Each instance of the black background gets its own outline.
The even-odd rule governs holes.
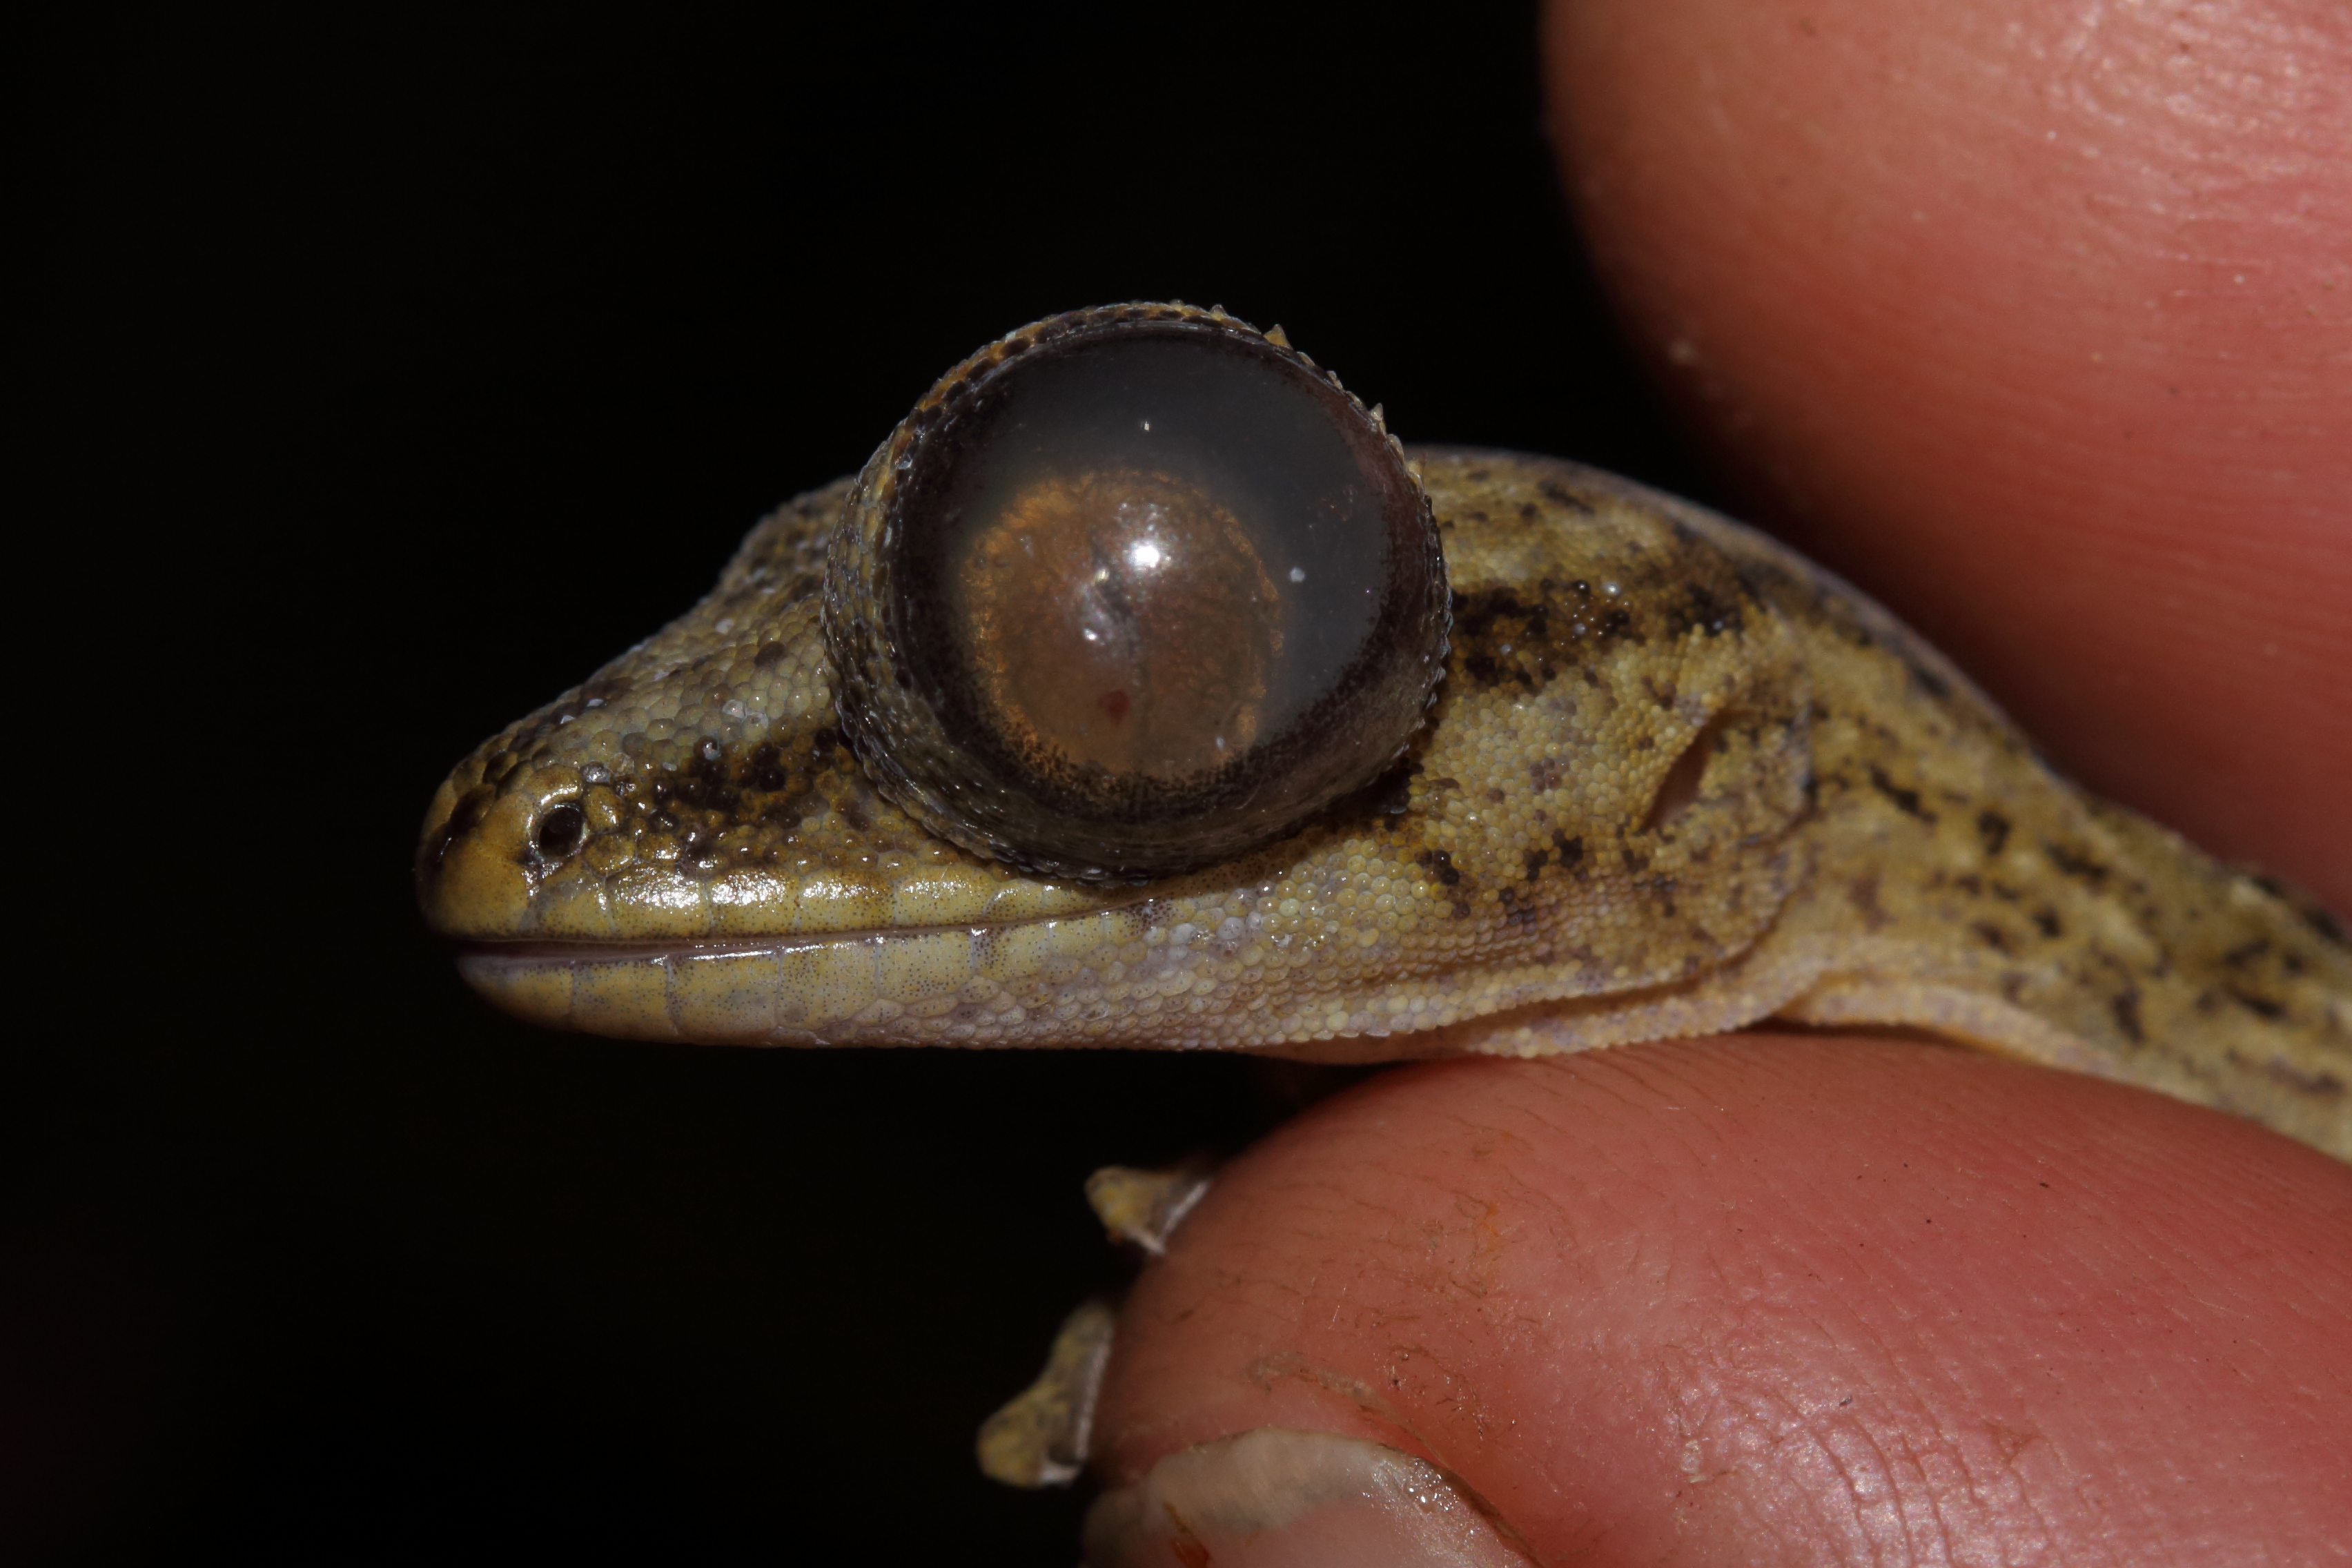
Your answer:
[[[1126,298],[1180,297],[1284,326],[1407,437],[1555,451],[1704,494],[1618,343],[1572,247],[1540,128],[1531,5],[1259,6],[1057,17],[889,10],[828,25],[439,21],[322,7],[308,21],[98,25],[36,48],[19,246],[43,271],[17,321],[58,352],[37,378],[51,487],[19,522],[69,563],[23,574],[17,595],[57,618],[20,669],[18,860],[45,868],[0,1099],[0,1560],[376,1562],[469,1557],[1067,1563],[1083,1497],[1008,1493],[972,1470],[975,1424],[1033,1374],[1061,1312],[1122,1273],[1078,1196],[1088,1169],[1245,1143],[1281,1107],[1248,1062],[1146,1057],[667,1050],[532,1032],[473,1001],[414,916],[406,865],[424,803],[455,758],[698,598],[750,521],[782,498],[854,468],[936,374],[986,339],[1045,312]]]

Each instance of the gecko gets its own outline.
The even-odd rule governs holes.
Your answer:
[[[1090,875],[1040,847],[943,821],[940,791],[907,785],[866,704],[893,700],[889,647],[845,587],[845,548],[892,546],[875,509],[954,397],[1069,327],[1204,333],[1321,374],[1276,328],[1261,334],[1222,311],[1176,305],[1106,308],[1024,328],[950,372],[860,474],[796,497],[756,525],[701,604],[460,760],[428,807],[415,865],[420,907],[478,994],[523,1020],[614,1037],[749,1046],[1117,1047],[1247,1051],[1340,1064],[1471,1053],[1526,1057],[1778,1024],[1903,1029],[2147,1088],[2251,1119],[2339,1158],[2352,1158],[2352,952],[2336,920],[2277,879],[2221,864],[2165,827],[2075,789],[1956,667],[1861,593],[1766,536],[1692,504],[1570,461],[1493,450],[1397,446],[1380,410],[1355,405],[1423,496],[1444,574],[1431,697],[1358,779],[1258,837],[1153,874]]]

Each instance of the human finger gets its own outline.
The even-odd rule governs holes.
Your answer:
[[[2091,1557],[2160,1564],[2267,1549],[2283,1560],[2317,1553],[2352,1508],[2335,1415],[2352,1391],[2352,1170],[2223,1115],[1960,1051],[1843,1038],[1752,1036],[1633,1047],[1545,1061],[1438,1063],[1386,1076],[1315,1110],[1230,1166],[1127,1303],[1099,1419],[1099,1461],[1115,1489],[1097,1512],[1089,1563],[1352,1561],[1859,1562]],[[1238,1433],[1333,1434],[1253,1447]]]
[[[1766,521],[1884,597],[1985,682],[2066,772],[2224,855],[2265,865],[2352,909],[2352,837],[2340,825],[2352,738],[2343,673],[2352,655],[2352,10],[2312,0],[2084,10],[2012,0],[1896,7],[1874,0],[1756,5],[1750,0],[1559,0],[1546,22],[1552,121],[1584,238],[1664,382],[1727,457]]]

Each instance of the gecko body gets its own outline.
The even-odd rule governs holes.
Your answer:
[[[2074,790],[1951,664],[1859,593],[1763,536],[1675,499],[1568,462],[1495,452],[1432,448],[1412,453],[1440,528],[1453,596],[1452,644],[1439,696],[1403,762],[1284,837],[1229,862],[1129,888],[1030,875],[939,839],[877,792],[843,741],[820,613],[826,553],[850,481],[803,495],[759,524],[701,605],[461,761],[434,798],[418,852],[420,901],[478,992],[527,1020],[619,1037],[747,1045],[1107,1046],[1245,1050],[1343,1062],[1460,1053],[1531,1055],[1783,1022],[1909,1028],[2216,1106],[2352,1159],[2352,956],[2334,919],[2268,879],[2221,866],[2162,827]]]

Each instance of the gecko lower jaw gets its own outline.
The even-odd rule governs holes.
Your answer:
[[[1323,1061],[1364,1062],[1421,1053],[1400,1044],[1446,1020],[1423,1021],[1392,1009],[1345,1031],[1250,1037],[1232,1024],[1259,1020],[1256,1009],[1201,1007],[1195,979],[1232,967],[1221,938],[1195,942],[1181,922],[1162,931],[1131,907],[1086,916],[912,930],[883,929],[716,940],[598,943],[520,941],[468,943],[457,955],[460,976],[490,1004],[530,1023],[621,1038],[747,1046],[909,1045],[1043,1048],[1139,1046],[1168,1049],[1247,1049]]]
[[[898,935],[950,932],[975,936],[1006,928],[975,925],[914,928],[868,928],[782,935],[746,935],[730,939],[693,938],[604,942],[541,939],[475,940],[457,944],[457,961],[463,973],[478,964],[533,967],[670,961],[691,962],[727,955],[770,954],[882,942]]]
[[[467,942],[457,953],[458,973],[485,1000],[529,1022],[614,1037],[742,1045],[899,1044],[1065,1046],[1094,1044],[1095,973],[1107,941],[1115,952],[1151,949],[1133,977],[1151,983],[1183,969],[1198,955],[1182,942],[1150,942],[1136,905],[1073,917],[1045,917],[988,924],[872,928],[769,935],[618,942],[516,941]],[[1015,1000],[1009,976],[1065,975],[1066,984],[1021,987],[1028,1004]]]
[[[492,1005],[530,1023],[624,1038],[759,1045],[823,1045],[871,1037],[908,1011],[888,999],[892,950],[927,940],[967,947],[989,939],[992,927],[941,927],[908,932],[877,929],[738,939],[596,942],[530,940],[465,942],[457,952],[457,967],[466,983]]]

